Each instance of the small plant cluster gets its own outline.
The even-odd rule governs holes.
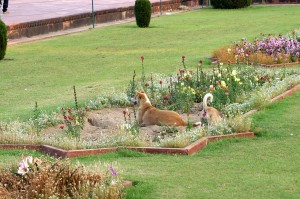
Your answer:
[[[268,65],[289,63],[298,61],[300,57],[300,42],[298,42],[294,33],[294,38],[290,38],[286,37],[281,34],[277,37],[270,34],[266,36],[261,33],[261,39],[256,38],[253,42],[249,42],[244,38],[238,42],[234,42],[231,47],[226,47],[218,49],[214,52],[214,57],[218,58],[219,62],[226,62],[230,61],[231,63],[260,64],[266,64]]]
[[[138,135],[139,131],[139,125],[137,120],[136,109],[135,111],[135,106],[133,106],[133,110],[134,118],[132,118],[132,116],[129,110],[127,109],[123,111],[124,119],[125,123],[121,128],[128,130],[134,135]]]
[[[120,198],[124,197],[122,180],[120,176],[116,171],[117,165],[108,165],[105,172],[99,172],[99,165],[95,165],[92,171],[82,165],[73,166],[69,160],[64,161],[60,160],[52,161],[43,161],[40,159],[29,156],[20,161],[17,171],[13,168],[12,171],[8,170],[0,170],[0,197],[9,198],[96,198]]]
[[[73,88],[74,92],[75,110],[71,109],[73,108],[69,108],[66,110],[65,108],[61,108],[62,113],[64,120],[64,122],[67,127],[66,131],[69,136],[74,137],[80,139],[80,133],[84,126],[85,118],[84,120],[85,115],[88,110],[88,109],[87,105],[85,108],[79,108],[77,98],[75,85]],[[62,125],[60,127],[61,129],[65,129],[63,128],[66,126]]]

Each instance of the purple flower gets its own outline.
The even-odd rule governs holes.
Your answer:
[[[114,170],[112,166],[110,166],[110,170],[113,175],[116,176],[117,176],[117,174],[115,170]]]

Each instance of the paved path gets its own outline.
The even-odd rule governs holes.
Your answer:
[[[8,9],[9,13],[7,14],[0,14],[1,19],[8,25],[12,25],[21,23],[53,18],[66,16],[84,13],[92,12],[92,0],[10,0]],[[94,0],[94,10],[96,11],[105,10],[124,7],[134,6],[135,0]],[[160,2],[160,0],[150,0],[151,3]],[[168,0],[161,0],[166,1]]]

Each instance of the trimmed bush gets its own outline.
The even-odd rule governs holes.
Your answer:
[[[7,42],[7,31],[5,23],[1,20],[0,21],[0,59],[1,61],[4,57],[6,52]]]
[[[212,4],[213,8],[220,9],[235,9],[247,7],[251,5],[252,1],[253,0],[211,0],[211,6]]]
[[[149,0],[136,0],[135,2],[135,6],[134,10],[136,19],[136,24],[137,22],[138,27],[149,27],[150,22],[151,18],[151,4]]]

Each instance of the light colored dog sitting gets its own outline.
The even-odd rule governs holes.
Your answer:
[[[140,92],[136,92],[136,94],[139,106],[138,111],[138,121],[140,126],[158,125],[177,126],[187,126],[187,122],[183,120],[179,114],[173,111],[167,110],[160,110],[152,106],[150,101],[145,92],[144,91]]]
[[[207,119],[208,124],[210,125],[215,124],[221,121],[222,119],[222,118],[218,110],[212,107],[207,106],[208,102],[212,102],[213,98],[213,95],[210,93],[208,93],[204,96],[203,101],[203,109],[200,114],[200,118],[202,119],[203,118]]]

